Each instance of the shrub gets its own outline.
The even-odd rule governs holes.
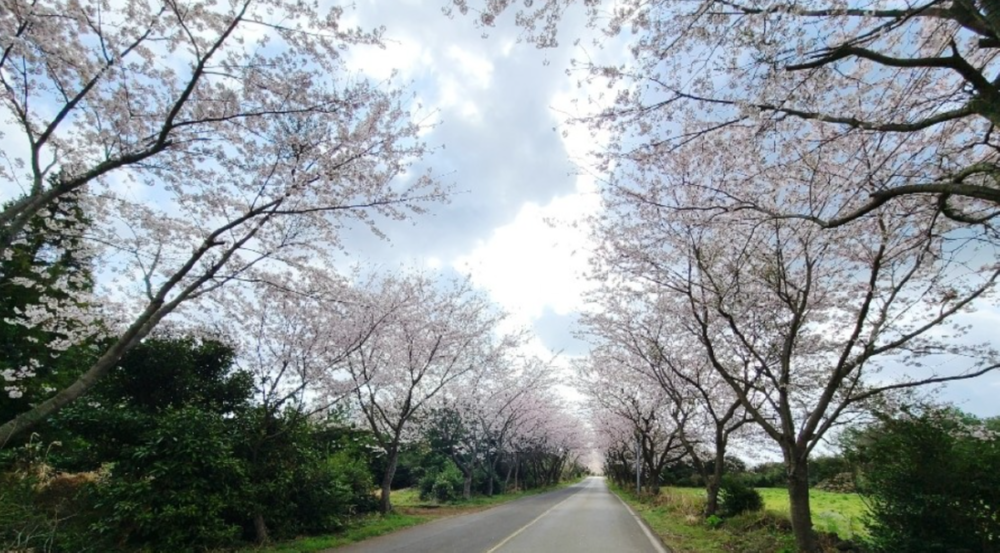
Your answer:
[[[90,489],[97,473],[75,474],[56,473],[47,463],[49,449],[33,438],[21,448],[10,448],[6,453],[13,463],[7,472],[0,472],[0,551],[32,551],[36,552],[71,551],[79,553],[103,550],[83,537],[92,515],[88,502]]]
[[[233,455],[225,431],[225,421],[219,415],[188,408],[167,411],[158,421],[158,426],[151,430],[145,441],[128,451],[131,455],[115,464],[106,480],[96,486],[97,507],[103,516],[93,529],[117,546],[155,546],[158,550],[185,551],[229,545],[240,537],[241,528],[227,519],[227,511],[239,500],[236,496],[244,481],[243,466]]]
[[[463,486],[463,478],[460,472],[454,466],[449,464],[436,471],[430,471],[420,480],[420,498],[423,500],[434,500],[440,502],[454,501],[461,497]]]
[[[759,492],[738,479],[734,478],[725,478],[721,484],[719,494],[720,514],[725,517],[731,517],[742,513],[759,511],[763,509],[763,499]]]
[[[921,413],[895,418],[883,417],[880,422],[851,436],[847,441],[848,451],[860,473],[858,489],[869,505],[871,515],[867,522],[871,549],[878,551],[934,552],[963,551],[1000,552],[1000,522],[996,509],[1000,502],[1000,437],[986,428],[992,421],[984,422],[953,409],[930,409]]]

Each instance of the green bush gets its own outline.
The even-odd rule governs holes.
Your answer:
[[[230,506],[241,503],[239,495],[244,478],[244,466],[233,456],[222,416],[190,408],[170,410],[158,419],[158,424],[142,443],[128,451],[129,455],[114,465],[105,481],[99,483],[96,490],[96,507],[103,515],[93,529],[109,543],[119,547],[141,547],[155,544],[159,550],[186,551],[229,545],[239,538],[243,530],[227,516]]]
[[[855,432],[847,441],[847,449],[859,472],[858,491],[869,505],[870,517],[867,522],[871,550],[879,552],[928,552],[971,551],[988,553],[1000,551],[1000,518],[996,515],[1000,500],[1000,438],[986,427],[998,421],[982,421],[953,409],[929,409],[920,413],[894,418],[883,417],[880,422],[862,431]]]
[[[438,502],[444,502],[455,501],[461,497],[463,486],[463,476],[453,465],[449,464],[436,471],[428,472],[420,481],[420,500],[434,500]]]
[[[724,478],[719,493],[720,515],[724,517],[731,517],[747,512],[755,512],[763,509],[763,499],[759,492],[746,484],[742,480],[735,478]]]

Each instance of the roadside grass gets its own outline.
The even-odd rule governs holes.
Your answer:
[[[393,490],[390,497],[395,511],[385,516],[372,514],[357,518],[343,531],[335,534],[305,537],[264,547],[243,549],[241,553],[313,553],[339,547],[383,535],[445,517],[479,511],[489,507],[521,498],[567,487],[581,480],[565,481],[550,487],[500,494],[491,497],[475,496],[469,500],[444,503],[420,500],[418,488],[410,488]]]
[[[819,532],[836,533],[841,539],[853,539],[857,537],[866,537],[867,533],[863,523],[863,518],[868,512],[867,507],[857,493],[838,493],[819,490],[810,490],[810,503],[814,529]],[[757,488],[764,499],[766,510],[789,517],[790,509],[789,498],[786,490],[778,488]]]
[[[787,493],[784,489],[759,489],[765,500],[765,509],[761,512],[744,514],[724,520],[715,528],[709,527],[702,514],[705,502],[704,490],[695,488],[664,488],[658,497],[639,501],[630,493],[613,486],[614,491],[638,513],[661,538],[669,548],[677,553],[770,553],[795,551],[794,538],[791,531]],[[820,532],[835,532],[844,540],[864,533],[860,520],[866,509],[857,494],[840,494],[813,490],[811,496],[815,529]]]
[[[384,516],[374,514],[359,518],[342,532],[336,534],[299,538],[291,541],[264,547],[258,547],[242,550],[246,553],[313,553],[354,543],[417,525],[438,518],[430,515],[413,515],[394,512]]]

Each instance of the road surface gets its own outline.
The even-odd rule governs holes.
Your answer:
[[[338,549],[336,553],[383,553],[396,552],[419,553],[531,553],[566,552],[666,553],[661,545],[620,500],[609,491],[603,477],[590,477],[580,483],[564,489],[525,498],[477,513],[443,519]]]

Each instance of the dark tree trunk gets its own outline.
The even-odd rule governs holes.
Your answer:
[[[380,513],[385,514],[391,511],[392,507],[390,501],[391,485],[398,462],[399,450],[399,444],[395,443],[388,450],[388,462],[385,473],[382,480],[380,502]]]
[[[490,497],[494,494],[494,484],[496,469],[496,461],[494,460],[489,466],[487,488],[487,496]]]
[[[518,481],[520,465],[520,461],[516,455],[515,457],[514,480],[514,486],[515,490],[520,490]]]
[[[253,523],[256,536],[256,543],[262,545],[269,542],[269,532],[264,518],[262,513],[258,512],[253,515]]]
[[[813,553],[819,551],[819,545],[812,527],[809,491],[808,462],[804,454],[800,456],[793,453],[789,457],[791,461],[788,476],[788,489],[790,504],[792,527],[798,550],[803,553]]]
[[[463,491],[463,499],[468,500],[471,498],[471,489],[473,477],[473,472],[471,468],[464,472]]]
[[[717,437],[716,449],[717,453],[713,465],[713,473],[706,478],[706,486],[707,500],[705,512],[706,517],[716,514],[718,510],[718,497],[725,466],[725,454],[726,445],[725,441]]]

